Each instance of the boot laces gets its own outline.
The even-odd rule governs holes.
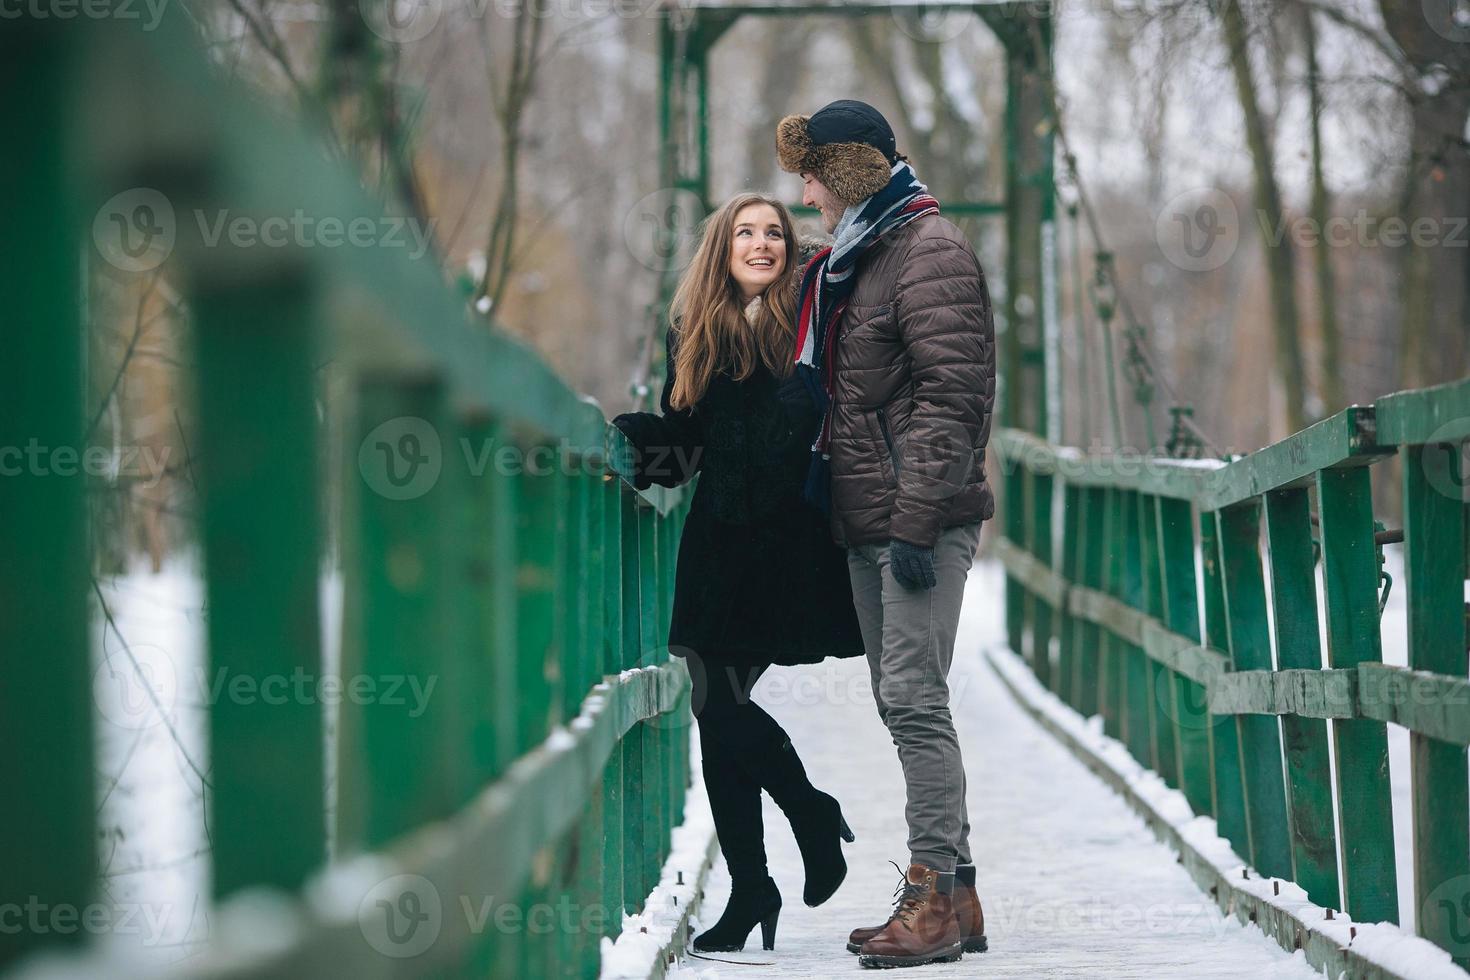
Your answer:
[[[926,902],[930,891],[929,886],[912,884],[908,879],[906,871],[890,860],[900,874],[900,880],[893,893],[895,901],[894,908],[891,918],[900,921],[906,926],[911,926],[913,917]]]

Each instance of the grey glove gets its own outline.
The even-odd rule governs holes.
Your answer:
[[[933,548],[922,548],[894,538],[890,543],[889,555],[890,565],[895,579],[904,588],[910,590],[926,590],[934,587],[936,583]]]

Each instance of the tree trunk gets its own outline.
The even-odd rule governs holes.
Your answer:
[[[1219,7],[1230,62],[1243,115],[1248,143],[1254,165],[1254,199],[1259,225],[1266,231],[1285,228],[1284,214],[1265,122],[1260,107],[1250,66],[1245,19],[1238,0],[1224,0]],[[1305,427],[1307,420],[1303,407],[1306,390],[1299,332],[1299,317],[1295,294],[1294,250],[1289,235],[1283,235],[1279,243],[1264,241],[1272,303],[1278,373],[1283,386],[1288,429],[1295,432]]]
[[[1429,385],[1457,378],[1465,374],[1470,316],[1470,234],[1465,224],[1470,212],[1470,150],[1463,135],[1470,112],[1470,45],[1448,18],[1454,5],[1438,0],[1379,0],[1386,29],[1417,73],[1416,97],[1411,98],[1412,140],[1402,197],[1407,238],[1400,251],[1404,354],[1400,367],[1401,386]]]
[[[1341,375],[1340,342],[1330,244],[1324,239],[1319,239],[1314,255],[1322,344],[1318,392],[1322,400],[1322,414],[1331,414],[1345,407],[1344,385]],[[1301,12],[1307,63],[1307,79],[1311,133],[1312,189],[1310,210],[1316,228],[1325,230],[1329,217],[1330,205],[1323,168],[1321,130],[1322,105],[1315,28],[1310,8],[1302,7]]]

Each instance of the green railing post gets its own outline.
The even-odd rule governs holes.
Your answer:
[[[1164,623],[1170,629],[1197,642],[1201,640],[1196,572],[1193,510],[1189,501],[1160,497],[1158,518],[1164,583]],[[1210,728],[1215,719],[1207,713],[1206,689],[1199,683],[1176,672],[1173,676],[1173,708],[1178,743],[1180,787],[1197,815],[1212,815]]]
[[[1136,759],[1147,768],[1158,769],[1158,762],[1155,751],[1153,693],[1147,662],[1142,650],[1130,642],[1118,640],[1114,648],[1119,652],[1122,677],[1122,694],[1121,698],[1123,739]],[[1141,510],[1140,493],[1124,489],[1119,496],[1122,536],[1120,599],[1133,609],[1143,609],[1145,604],[1144,555],[1148,546],[1148,539],[1141,526],[1140,514]]]
[[[1174,674],[1158,661],[1148,657],[1140,648],[1136,653],[1147,679],[1146,708],[1151,714],[1152,752],[1157,762],[1156,769],[1169,787],[1180,788],[1177,709],[1174,703]],[[1164,562],[1159,523],[1159,497],[1149,494],[1139,494],[1139,514],[1143,580],[1143,608],[1152,618],[1163,620],[1165,613],[1163,566]]]
[[[1271,671],[1272,665],[1263,568],[1260,551],[1260,506],[1257,498],[1219,511],[1221,558],[1225,596],[1228,648],[1236,670]],[[1245,805],[1250,862],[1261,874],[1290,880],[1293,875],[1279,727],[1274,715],[1240,714],[1235,716],[1245,795]]]
[[[646,786],[645,769],[645,724],[637,723],[627,732],[621,742],[623,775],[624,909],[629,914],[637,914],[649,890],[644,852],[649,844],[645,839]],[[640,544],[640,508],[634,494],[624,493],[621,500],[622,524],[623,670],[640,666],[643,606],[642,554]]]
[[[666,771],[663,747],[664,740],[657,726],[646,721],[639,724],[644,749],[642,850],[639,856],[642,862],[640,897],[646,894],[659,880],[663,858],[664,802],[666,798]],[[663,660],[658,654],[659,632],[663,624],[661,585],[662,570],[658,552],[658,522],[656,510],[640,505],[638,509],[639,595],[640,602],[638,664],[655,665]]]
[[[1290,804],[1290,829],[1296,879],[1314,903],[1330,908],[1340,908],[1336,838],[1331,790],[1328,734],[1326,721],[1288,714],[1281,717]],[[1319,637],[1315,566],[1311,535],[1309,493],[1304,487],[1272,491],[1264,496],[1270,560],[1277,657],[1280,669],[1322,669],[1323,663]]]
[[[1466,631],[1463,586],[1467,571],[1464,545],[1466,526],[1459,444],[1406,445],[1401,453],[1404,483],[1405,569],[1408,621],[1408,667],[1457,677],[1466,674]],[[1470,889],[1470,836],[1465,747],[1410,732],[1416,931],[1452,953],[1457,963],[1470,969],[1470,910],[1464,900]]]
[[[11,843],[0,854],[0,902],[22,907],[33,898],[51,908],[82,910],[93,897],[96,869],[92,672],[89,645],[89,570],[84,473],[76,463],[87,446],[83,415],[83,335],[79,308],[78,229],[86,227],[77,212],[64,120],[75,93],[77,24],[21,19],[0,27],[0,119],[14,142],[0,157],[0,198],[10,233],[0,236],[0,264],[13,287],[7,299],[7,353],[0,363],[0,509],[7,527],[0,535],[0,648],[6,652],[6,678],[0,686],[0,781],[9,802],[0,815],[0,830]],[[69,934],[0,929],[0,967],[43,944],[76,942],[87,934],[81,928]],[[111,670],[135,692],[138,682],[124,656],[114,652]],[[32,444],[49,453],[27,463],[23,455]],[[70,472],[63,472],[58,452],[74,453]]]
[[[1078,704],[1078,684],[1077,680],[1080,619],[1073,617],[1065,606],[1059,613],[1058,631],[1060,635],[1058,665],[1051,682],[1054,692],[1066,703],[1076,708]],[[1063,526],[1061,546],[1062,560],[1062,574],[1069,583],[1079,582],[1081,578],[1084,490],[1068,482],[1063,489]]]
[[[208,660],[213,698],[209,704],[213,883],[216,897],[256,884],[294,890],[326,860],[323,739],[322,668],[318,580],[321,567],[315,404],[315,305],[310,287],[293,273],[279,273],[267,282],[256,276],[206,284],[196,293],[194,342],[198,366],[199,480],[206,583]]]
[[[1010,541],[1021,547],[1027,539],[1025,535],[1025,505],[1023,497],[1024,465],[1018,460],[1004,460],[1002,464],[1003,506],[1002,516],[1005,535]],[[1025,589],[1021,582],[1013,576],[1007,575],[1005,589],[1007,635],[1010,648],[1018,655],[1024,655]]]
[[[1123,641],[1109,629],[1100,629],[1099,701],[1104,721],[1104,732],[1122,742],[1125,738],[1124,724],[1126,708],[1126,659]],[[1109,487],[1104,490],[1104,536],[1105,546],[1102,587],[1108,595],[1121,600],[1125,597],[1125,570],[1128,548],[1124,519],[1123,490]]]
[[[1341,827],[1340,849],[1345,910],[1357,921],[1399,921],[1386,730],[1385,722],[1359,718],[1333,720]],[[1350,668],[1362,663],[1382,662],[1378,616],[1378,571],[1373,523],[1369,468],[1360,466],[1318,471],[1317,480],[1329,657],[1333,668]]]
[[[1212,762],[1212,808],[1220,834],[1229,841],[1237,854],[1250,857],[1250,844],[1246,819],[1244,786],[1239,737],[1234,719],[1209,715],[1208,727]],[[1200,515],[1201,546],[1206,623],[1205,642],[1212,648],[1229,652],[1229,634],[1220,547],[1219,512],[1207,511]]]
[[[1054,479],[1050,473],[1030,472],[1031,486],[1027,501],[1028,510],[1027,521],[1029,528],[1028,549],[1037,559],[1048,567],[1053,567],[1052,507]],[[1053,609],[1043,597],[1033,593],[1028,595],[1033,670],[1043,685],[1051,687],[1053,683],[1050,648],[1053,631]]]
[[[603,564],[604,629],[601,635],[602,674],[616,677],[624,667],[623,648],[624,614],[622,550],[624,485],[618,477],[609,473],[603,478],[598,492],[604,509],[602,528],[606,558]],[[610,929],[620,924],[625,905],[624,892],[625,855],[624,850],[624,751],[618,746],[610,754],[602,776],[605,793],[603,813],[604,843],[603,911]]]
[[[452,658],[450,654],[450,594],[455,468],[445,465],[449,431],[445,386],[437,376],[370,375],[358,387],[357,428],[347,453],[347,478],[355,506],[356,534],[348,533],[343,545],[350,553],[344,611],[355,643],[343,647],[344,717],[356,714],[355,739],[343,742],[341,807],[352,833],[340,843],[347,849],[382,846],[415,826],[448,815],[458,803],[457,785],[468,750],[454,739]],[[382,697],[352,697],[356,690],[384,692]],[[400,697],[387,696],[388,684],[406,693]]]
[[[1108,496],[1105,490],[1095,487],[1087,487],[1081,491],[1081,512],[1079,518],[1082,541],[1080,545],[1080,578],[1083,585],[1101,591],[1108,544]],[[1085,718],[1103,711],[1104,668],[1106,663],[1104,631],[1094,621],[1078,617],[1077,679],[1073,686],[1076,694],[1075,707]]]

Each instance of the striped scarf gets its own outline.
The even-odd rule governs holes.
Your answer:
[[[889,184],[867,200],[847,208],[837,226],[833,245],[816,254],[806,268],[802,280],[796,351],[797,370],[821,415],[803,495],[806,500],[826,513],[830,512],[830,446],[836,328],[857,281],[857,265],[871,244],[920,217],[939,213],[939,207],[907,162],[900,161],[893,166]]]

